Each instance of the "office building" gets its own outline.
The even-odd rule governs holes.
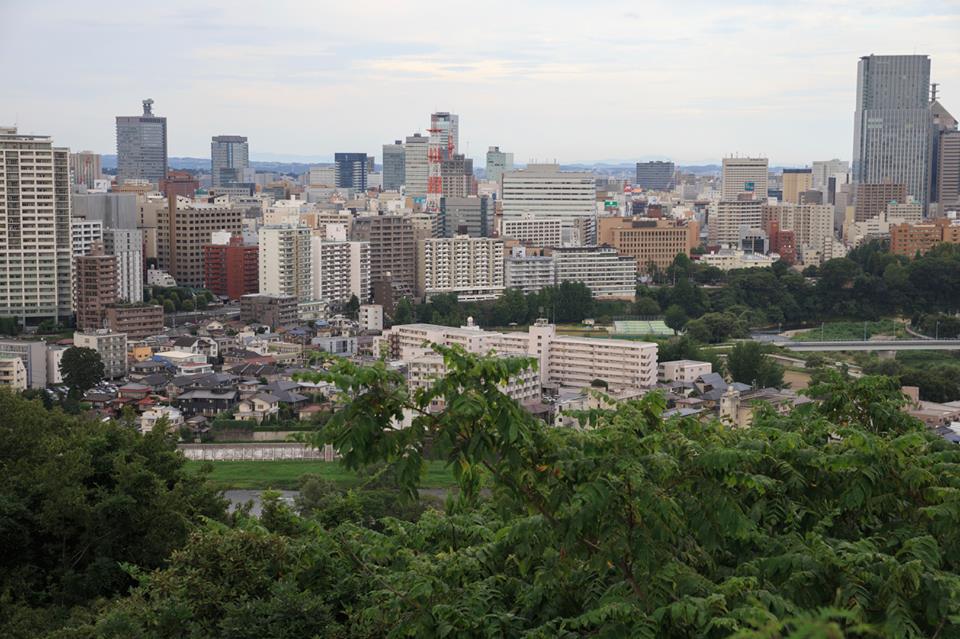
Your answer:
[[[836,195],[844,184],[848,183],[849,169],[849,162],[836,159],[824,161],[813,161],[812,166],[812,189],[819,191],[823,194],[823,203],[834,204],[836,200]]]
[[[502,240],[487,238],[475,238],[464,235],[458,235],[451,238],[429,238],[418,241],[417,266],[417,295],[426,298],[436,294],[456,294],[459,301],[470,301],[494,299],[500,296],[504,289],[504,245]]]
[[[906,202],[908,193],[906,185],[897,183],[883,182],[885,183],[856,183],[856,191],[854,217],[856,222],[863,222],[879,215],[886,210],[887,205],[891,202]]]
[[[649,162],[638,162],[636,165],[636,180],[633,186],[644,190],[661,191],[670,191],[674,188],[675,180],[675,166],[673,162],[665,161],[651,161]]]
[[[249,170],[249,151],[247,138],[242,136],[226,135],[212,136],[211,149],[211,175],[212,187],[216,188],[231,184],[244,182],[245,171]]]
[[[637,273],[637,265],[634,257],[620,256],[614,248],[599,246],[585,246],[583,247],[567,247],[550,249],[549,253],[553,256],[556,267],[556,281],[558,285],[564,282],[579,282],[589,287],[594,298],[606,298],[633,299],[636,293]]]
[[[767,199],[761,200],[754,199],[728,200],[722,200],[716,204],[715,209],[709,217],[708,232],[708,243],[712,246],[734,246],[738,244],[740,228],[744,226],[751,228],[762,228],[762,208]]]
[[[387,279],[388,274],[393,289],[398,296],[412,296],[416,283],[417,232],[414,227],[414,220],[409,216],[385,215],[379,216],[358,217],[354,220],[351,232],[351,239],[369,243],[370,265],[370,274],[372,286],[376,287],[376,282]]]
[[[368,164],[366,153],[335,153],[335,187],[340,188],[347,188],[359,191],[365,191],[367,187]]]
[[[457,153],[459,148],[459,116],[448,112],[436,112],[431,114],[431,131],[437,131],[439,137],[440,145],[443,152],[443,157],[447,158]]]
[[[50,136],[18,135],[15,128],[0,127],[0,317],[18,317],[23,323],[51,319],[67,319],[72,311],[71,273],[72,267],[69,153],[67,149],[54,147]]]
[[[554,247],[563,245],[563,220],[559,218],[552,218],[529,215],[520,217],[501,220],[501,237],[513,239],[530,246],[541,247]]]
[[[768,158],[731,157],[722,159],[722,173],[721,200],[735,200],[747,198],[765,202],[767,198],[768,186]]]
[[[241,234],[214,233],[210,244],[204,245],[204,286],[215,295],[237,301],[243,296],[259,292],[259,246],[255,244],[245,244]]]
[[[211,233],[218,231],[241,233],[244,210],[232,204],[228,197],[216,197],[192,199],[177,197],[170,200],[166,211],[161,212],[157,228],[157,248],[158,268],[170,274],[180,286],[203,287],[205,275],[203,261],[204,247],[210,243]]]
[[[80,331],[102,329],[107,306],[117,302],[119,295],[118,286],[119,280],[116,257],[105,254],[102,245],[93,246],[89,255],[77,256],[75,260],[75,294],[76,326]]]
[[[139,340],[154,336],[163,335],[165,331],[163,306],[141,303],[115,304],[106,306],[105,317],[106,326],[111,332],[127,334],[128,339]]]
[[[530,249],[521,245],[510,247],[509,255],[505,258],[504,273],[505,288],[519,290],[525,294],[538,292],[545,288],[555,286],[557,282],[556,271],[556,266],[552,255],[544,255],[542,250]]]
[[[118,295],[120,302],[133,303],[143,301],[144,291],[143,287],[145,262],[143,254],[144,232],[138,229],[123,229],[118,228],[104,230],[103,241],[105,253],[116,258],[118,282]]]
[[[856,109],[855,114],[852,177],[856,186],[889,183],[904,185],[907,195],[913,196],[926,209],[929,193],[929,172],[932,117],[929,106],[930,84],[930,58],[925,55],[872,55],[862,57],[858,64]]]
[[[486,165],[485,172],[486,180],[500,183],[504,173],[513,170],[514,154],[501,151],[498,146],[492,146],[488,148],[486,156]]]
[[[48,377],[47,343],[40,341],[0,340],[0,355],[18,357],[22,362],[26,370],[28,387],[36,389],[46,388]]]
[[[558,218],[570,223],[577,218],[596,215],[596,202],[595,179],[591,172],[562,172],[558,164],[530,164],[524,169],[505,172],[503,176],[503,219],[514,219],[530,215],[539,217]]]
[[[487,196],[479,197],[471,197],[442,197],[440,203],[439,226],[438,233],[444,237],[452,237],[456,235],[468,235],[472,237],[489,237],[493,235],[493,218],[492,203]]]
[[[167,122],[165,117],[155,116],[152,111],[153,99],[143,100],[143,114],[139,116],[116,116],[117,155],[117,183],[122,184],[128,180],[145,180],[157,186],[166,177],[168,165],[167,138]]]
[[[382,151],[383,163],[382,169],[383,175],[383,190],[388,191],[399,191],[405,182],[405,156],[404,143],[397,139],[393,144],[385,144]]]
[[[473,172],[473,161],[460,154],[453,154],[441,161],[442,197],[464,198],[476,194],[476,187]]]
[[[890,249],[891,253],[912,258],[917,254],[924,254],[936,245],[943,243],[960,244],[960,223],[946,218],[938,218],[924,223],[891,225],[889,229],[890,237]]]
[[[799,204],[802,193],[813,189],[813,178],[812,169],[806,168],[796,169],[784,168],[782,176],[782,186],[783,196],[782,201],[788,203]]]
[[[71,184],[80,187],[87,189],[93,189],[97,180],[103,179],[101,160],[101,156],[91,151],[82,151],[69,154],[69,161],[71,180]]]
[[[793,240],[796,246],[822,251],[826,249],[834,239],[834,211],[831,205],[805,204],[768,204],[763,206],[760,228],[768,229],[771,221],[776,221],[776,231],[793,231]]]
[[[308,177],[308,186],[315,187],[323,187],[332,188],[336,186],[336,166],[314,166],[309,168]]]
[[[263,324],[269,326],[273,330],[285,326],[298,324],[298,299],[294,296],[289,295],[283,296],[260,294],[246,295],[240,298],[240,318],[242,322]]]
[[[938,136],[937,171],[937,198],[940,214],[947,211],[960,211],[960,130],[954,129],[940,132]]]
[[[266,295],[283,296],[292,296],[302,303],[313,299],[313,276],[311,246],[311,229],[304,226],[270,225],[259,228],[259,292]]]
[[[425,198],[427,191],[427,187],[429,172],[428,152],[429,148],[429,138],[418,133],[411,136],[406,137],[404,145],[404,164],[405,194],[415,198]]]
[[[89,221],[99,221],[104,229],[116,228],[135,229],[140,227],[138,195],[131,193],[87,193],[83,194],[72,194],[71,199],[71,216],[75,219],[83,219]],[[147,202],[145,195],[142,199]]]
[[[663,271],[670,266],[678,254],[683,254],[689,257],[699,244],[699,226],[695,220],[685,221],[661,218],[600,217],[599,221],[598,234],[598,243],[615,248],[619,254],[633,257],[640,272],[649,272],[651,264]]]

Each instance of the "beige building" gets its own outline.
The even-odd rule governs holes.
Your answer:
[[[860,183],[856,185],[855,206],[855,222],[861,222],[873,218],[886,210],[888,204],[892,202],[907,202],[907,190],[905,184],[883,183],[878,184]]]
[[[722,175],[721,200],[736,200],[745,197],[759,201],[766,201],[768,188],[768,158],[744,158],[734,157],[722,159]]]
[[[647,272],[651,263],[661,270],[669,267],[678,254],[683,253],[689,257],[691,253],[699,244],[699,226],[695,220],[684,221],[669,219],[635,218],[627,217],[600,217],[598,225],[598,244],[612,246],[619,254],[634,258],[639,272]]]
[[[19,391],[26,390],[27,386],[27,373],[24,365],[20,358],[14,355],[8,355],[0,354],[0,385],[4,385]]]
[[[312,281],[314,299],[336,304],[347,303],[354,294],[360,302],[369,300],[371,292],[370,265],[370,246],[368,242],[330,240],[321,238],[314,232],[311,242],[313,276]]]
[[[716,252],[701,255],[698,260],[703,264],[714,267],[724,271],[749,268],[762,268],[772,266],[780,257],[774,254],[766,255],[755,253],[749,253],[739,249],[728,249],[724,248]]]
[[[502,219],[500,236],[513,239],[534,247],[557,247],[562,245],[562,220],[558,218],[539,217],[531,215],[526,215],[516,218]]]
[[[358,217],[354,220],[350,237],[355,241],[364,241],[369,243],[370,251],[370,275],[372,283],[385,279],[389,275],[396,290],[403,295],[413,295],[416,283],[417,230],[411,217],[398,215]]]
[[[700,376],[712,373],[712,366],[709,362],[705,362],[692,360],[674,360],[676,361],[660,362],[658,366],[658,381],[663,382],[677,382],[687,384],[691,384]]]
[[[383,316],[384,318],[383,306],[378,304],[362,304],[359,309],[359,325],[361,330],[375,332],[383,330],[384,325]]]
[[[259,290],[261,294],[281,296],[293,296],[303,303],[314,298],[311,229],[301,226],[276,225],[262,227],[259,232]]]
[[[417,295],[423,297],[444,293],[455,293],[461,301],[495,299],[504,292],[504,242],[498,239],[458,235],[451,238],[429,238],[418,241],[417,264]]]
[[[556,281],[558,285],[564,282],[579,282],[589,287],[594,298],[632,299],[636,295],[637,265],[633,257],[619,255],[615,249],[602,246],[586,246],[584,247],[568,247],[549,249],[548,253],[553,257],[556,271]]]
[[[68,319],[72,310],[72,267],[69,150],[55,147],[50,136],[18,135],[16,128],[0,127],[0,316],[19,318],[21,320]]]
[[[795,245],[800,248],[806,247],[822,253],[834,238],[834,207],[830,205],[806,204],[768,204],[763,206],[762,213],[763,218],[760,228],[767,229],[771,220],[777,222],[780,230],[793,231],[795,238]]]
[[[105,371],[104,376],[108,379],[116,379],[124,377],[127,372],[127,334],[113,332],[105,329],[74,333],[74,346],[89,348],[98,352],[103,362]]]
[[[783,169],[782,182],[783,202],[796,204],[800,204],[800,195],[805,192],[813,189],[813,174],[812,169]]]
[[[242,229],[243,210],[233,205],[226,196],[202,199],[191,199],[177,196],[169,201],[167,209],[158,221],[157,236],[158,268],[167,272],[182,286],[204,287],[203,247],[210,243],[211,235],[214,231],[225,231],[231,233],[240,233]]]
[[[165,332],[163,307],[142,303],[135,304],[115,304],[106,307],[105,313],[106,325],[111,331],[127,334],[129,339],[142,339],[163,334]]]
[[[738,246],[740,239],[740,227],[755,228],[761,228],[763,201],[747,199],[735,200],[722,200],[717,203],[709,218],[708,233],[710,246]]]

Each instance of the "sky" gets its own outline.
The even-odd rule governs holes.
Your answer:
[[[167,116],[170,156],[209,157],[211,135],[247,135],[252,159],[327,160],[338,150],[381,155],[381,145],[428,128],[431,111],[444,110],[460,114],[460,148],[482,165],[488,145],[514,152],[516,161],[592,162],[668,158],[684,164],[712,163],[730,154],[769,156],[772,165],[803,166],[815,160],[851,157],[857,58],[870,54],[929,54],[932,60],[932,80],[940,83],[941,103],[960,115],[960,0],[905,0],[765,2],[750,0],[592,1],[439,1],[290,0],[210,2],[191,0],[78,2],[74,0],[0,0],[0,57],[4,78],[0,98],[0,125],[16,122],[21,132],[52,135],[59,146],[115,153],[115,115],[139,115],[143,98],[154,98],[154,114]]]

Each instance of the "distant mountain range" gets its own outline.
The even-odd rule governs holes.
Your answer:
[[[254,168],[261,171],[289,174],[302,174],[312,166],[330,166],[333,162],[309,161],[303,155],[304,161],[253,160],[249,163]],[[615,163],[600,162],[596,163],[582,163],[564,164],[560,167],[565,170],[593,171],[602,175],[623,174],[633,172],[636,162],[621,162]],[[209,158],[171,157],[168,162],[172,169],[198,171],[209,170],[210,162]],[[678,165],[681,171],[698,175],[720,174],[721,164],[701,164],[699,165]],[[102,168],[111,170],[116,168],[116,155],[102,155]],[[783,167],[775,166],[769,168],[774,173],[782,172]],[[279,158],[291,156],[275,156]]]

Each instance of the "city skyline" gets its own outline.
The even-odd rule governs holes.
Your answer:
[[[384,3],[299,7],[283,4],[271,9],[252,5],[233,11],[175,3],[158,7],[109,3],[94,15],[81,5],[57,2],[35,6],[14,0],[0,7],[0,54],[9,59],[37,38],[59,44],[16,59],[6,94],[0,101],[0,124],[17,124],[21,132],[50,135],[68,148],[111,154],[115,148],[113,117],[138,113],[141,99],[154,98],[154,113],[169,120],[169,156],[207,157],[211,135],[234,134],[249,137],[252,160],[331,158],[336,151],[353,150],[379,156],[382,145],[428,128],[430,111],[446,110],[461,115],[461,151],[481,162],[488,145],[514,152],[518,164],[555,159],[565,164],[667,158],[682,164],[713,163],[732,153],[770,157],[772,165],[796,166],[831,157],[851,159],[857,60],[866,54],[929,54],[942,103],[955,109],[960,93],[959,3],[873,3],[861,6],[814,2],[795,7],[743,2],[717,7],[709,3],[609,3],[587,9],[570,3],[465,6],[458,11],[435,12],[426,4],[399,9]],[[875,42],[894,43],[877,51]],[[136,54],[146,46],[155,54]]]

